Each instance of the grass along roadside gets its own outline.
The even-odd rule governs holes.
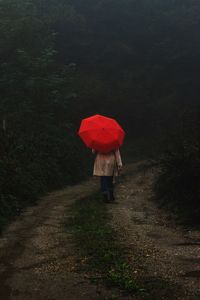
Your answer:
[[[118,242],[115,233],[109,224],[110,216],[105,205],[98,194],[93,194],[91,197],[83,198],[74,203],[71,208],[71,216],[66,225],[67,230],[70,230],[73,234],[75,245],[81,251],[80,266],[79,270],[83,271],[93,282],[97,283],[101,282],[111,287],[116,287],[125,292],[133,294],[142,293],[143,290],[137,285],[134,279],[134,270],[130,267],[125,255],[125,251],[122,246]]]

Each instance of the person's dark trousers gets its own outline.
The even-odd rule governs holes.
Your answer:
[[[114,199],[113,191],[114,189],[113,180],[113,176],[101,176],[100,178],[101,186],[101,190],[103,194],[105,201],[113,201]]]

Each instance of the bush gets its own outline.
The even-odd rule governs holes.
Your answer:
[[[196,142],[190,143],[192,142],[184,141],[171,150],[166,153],[161,160],[161,173],[157,180],[156,185],[157,194],[158,198],[162,200],[162,204],[174,210],[183,219],[191,224],[200,225],[200,187],[199,183],[200,173],[200,144]]]

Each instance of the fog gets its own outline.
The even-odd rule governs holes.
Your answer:
[[[170,177],[168,186],[161,182],[161,190],[167,194],[171,189],[175,198],[182,188],[187,183],[186,190],[181,192],[186,204],[192,201],[199,213],[199,195],[197,186],[200,172],[199,153],[200,149],[199,118],[199,97],[200,41],[199,37],[200,13],[200,1],[176,0],[117,0],[113,1],[105,0],[47,0],[1,0],[0,5],[0,81],[1,97],[0,102],[1,132],[1,170],[0,187],[5,198],[11,203],[13,198],[24,199],[28,196],[31,201],[47,191],[64,186],[67,183],[75,183],[88,174],[88,162],[90,158],[87,151],[79,141],[76,134],[81,119],[96,113],[116,118],[126,131],[126,142],[122,151],[127,162],[139,159],[159,159],[164,157],[166,176]]]

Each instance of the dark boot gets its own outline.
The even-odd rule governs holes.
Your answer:
[[[111,191],[110,194],[110,201],[113,202],[115,201],[115,199],[113,191]]]
[[[108,193],[103,193],[103,201],[106,203],[110,202],[109,201]]]

